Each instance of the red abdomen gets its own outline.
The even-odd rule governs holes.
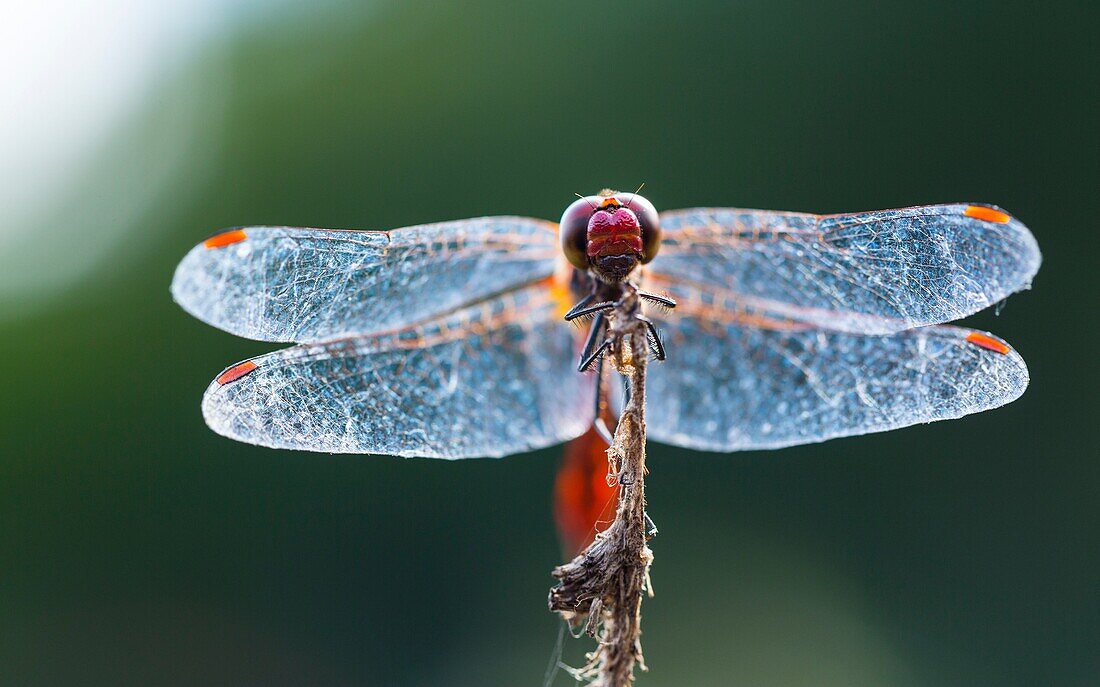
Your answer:
[[[555,484],[554,513],[563,548],[567,556],[573,556],[590,544],[598,531],[613,519],[617,502],[617,488],[607,485],[607,445],[600,437],[594,428],[590,428],[586,433],[566,444],[564,459],[558,472]]]

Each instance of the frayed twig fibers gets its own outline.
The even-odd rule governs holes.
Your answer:
[[[624,340],[630,344],[626,362],[618,360],[620,370],[629,380],[630,398],[622,410],[608,454],[610,473],[617,479],[621,489],[614,522],[596,537],[592,544],[571,561],[555,568],[551,574],[561,582],[550,591],[549,607],[575,627],[583,625],[586,633],[597,639],[598,647],[587,656],[589,662],[572,673],[598,687],[624,687],[632,684],[635,663],[645,671],[640,639],[640,614],[643,591],[650,591],[649,570],[653,556],[648,544],[644,489],[645,468],[645,382],[647,356],[644,333],[638,331]]]

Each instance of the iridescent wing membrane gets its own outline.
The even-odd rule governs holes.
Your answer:
[[[582,434],[593,421],[594,378],[574,372],[574,334],[560,320],[561,309],[547,285],[538,282],[426,323],[387,333],[294,347],[255,358],[228,369],[209,386],[202,404],[207,423],[216,431],[231,438],[272,447],[339,453],[367,453],[444,458],[497,457],[560,443]]]
[[[580,435],[591,422],[592,379],[571,371],[575,334],[560,322],[561,305],[548,283],[558,252],[554,224],[526,218],[492,217],[381,232],[261,227],[230,230],[195,247],[178,267],[172,287],[174,297],[191,314],[222,329],[254,339],[308,343],[248,360],[227,369],[209,386],[202,404],[207,423],[219,433],[248,443],[305,450],[451,458],[506,455],[558,443]]]
[[[388,232],[276,227],[253,227],[226,231],[193,248],[177,268],[171,291],[179,304],[197,318],[226,331],[256,340],[305,343],[379,331],[418,322],[501,292],[544,278],[552,273],[558,251],[555,224],[521,217],[489,217],[403,228]]]
[[[262,340],[309,342],[231,366],[210,385],[202,405],[207,422],[218,432],[249,443],[306,450],[446,457],[498,456],[558,443],[581,434],[592,420],[593,379],[573,372],[574,332],[560,322],[562,298],[549,284],[558,250],[553,224],[521,218],[493,217],[379,232],[263,227],[231,230],[208,240],[189,253],[176,272],[172,294],[194,316],[230,332]],[[1029,381],[1022,359],[1002,341],[985,333],[935,325],[973,313],[1029,285],[1041,261],[1035,241],[1023,225],[995,207],[947,205],[835,216],[728,209],[680,210],[661,215],[666,236],[661,253],[644,275],[649,288],[670,292],[681,304],[671,312],[656,314],[674,351],[666,362],[650,367],[650,435],[662,442],[720,451],[778,447],[950,418],[1002,405],[1019,396]]]
[[[781,447],[947,419],[1003,405],[1020,396],[1029,380],[1021,357],[996,337],[955,327],[924,326],[964,317],[1029,286],[1041,260],[1037,245],[1025,226],[996,208],[971,205],[946,205],[856,214],[827,216],[730,209],[680,210],[661,215],[666,238],[645,279],[650,288],[669,292],[680,304],[674,311],[653,314],[664,330],[671,353],[666,363],[650,366],[648,431],[657,441],[717,451]]]
[[[732,209],[677,210],[660,215],[665,238],[653,269],[669,279],[719,287],[736,294],[743,303],[831,329],[869,334],[882,334],[919,326],[952,321],[976,312],[1027,286],[1039,267],[1040,255],[1034,238],[1022,224],[997,208],[957,204],[828,216]]]

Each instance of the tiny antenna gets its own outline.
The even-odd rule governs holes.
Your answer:
[[[585,197],[578,193],[574,192],[574,195],[583,200],[584,200],[589,203],[592,209],[594,210],[598,209],[597,206]]]

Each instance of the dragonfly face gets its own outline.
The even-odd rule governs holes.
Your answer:
[[[590,271],[603,282],[615,283],[624,281],[638,265],[650,262],[659,250],[661,235],[658,212],[648,200],[636,194],[624,194],[606,190],[597,195],[579,198],[567,208],[560,221],[560,235],[563,252],[572,265],[579,269]]]
[[[177,267],[171,293],[186,311],[216,327],[252,339],[297,344],[231,366],[211,382],[201,403],[206,421],[217,432],[248,443],[299,450],[456,458],[509,455],[557,444],[582,436],[596,421],[597,374],[577,374],[577,350],[591,351],[580,366],[593,371],[614,346],[604,346],[609,306],[629,306],[650,333],[654,356],[669,358],[647,372],[648,437],[658,442],[712,451],[776,448],[954,418],[1006,404],[1021,395],[1029,382],[1025,362],[1008,344],[987,333],[946,325],[1028,288],[1042,261],[1035,239],[1022,223],[997,207],[962,203],[829,215],[727,208],[699,208],[659,212],[637,194],[606,192],[570,204],[560,224],[524,217],[485,217],[381,231],[248,226],[223,232],[194,247]],[[591,293],[570,313],[593,316],[589,339],[560,320],[571,304],[567,262],[587,276]],[[616,385],[608,383],[605,404],[614,414]]]

